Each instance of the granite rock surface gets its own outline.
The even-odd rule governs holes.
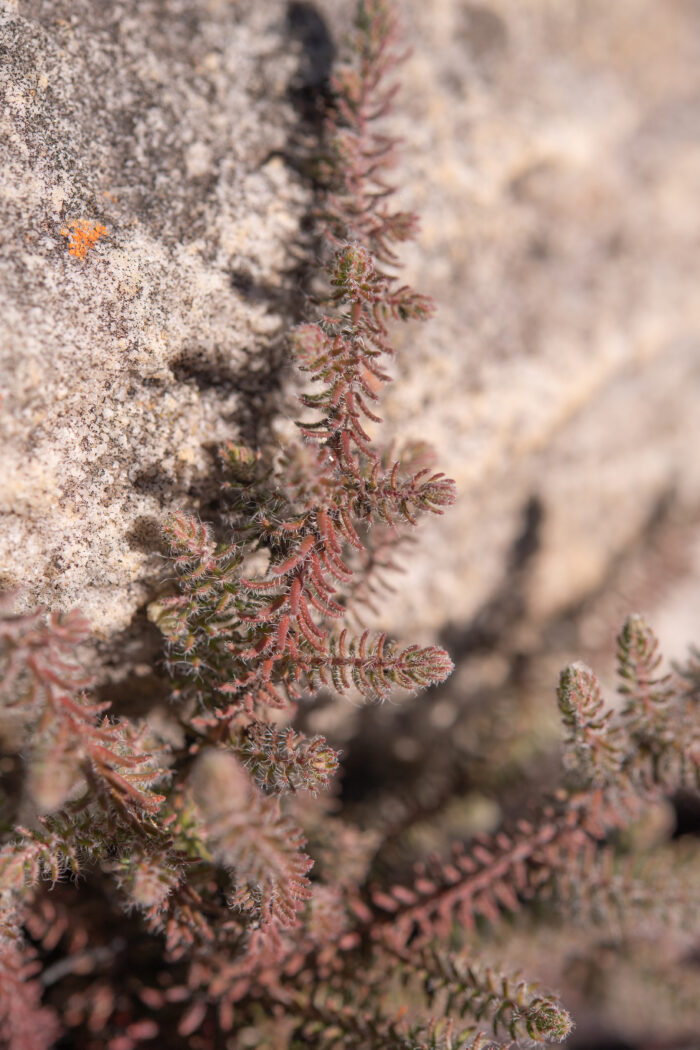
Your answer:
[[[306,190],[282,156],[296,119],[287,92],[297,64],[283,3],[250,4],[134,1],[115,4],[53,1],[4,5],[0,27],[2,105],[0,109],[1,223],[0,234],[1,372],[3,377],[0,577],[6,587],[22,586],[25,602],[64,607],[80,604],[102,638],[127,625],[161,570],[158,534],[168,509],[204,504],[216,442],[253,428],[275,385],[270,354],[282,331],[283,279],[306,207]],[[76,228],[106,230],[81,257],[71,253]]]

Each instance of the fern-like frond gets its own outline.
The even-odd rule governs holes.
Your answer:
[[[28,769],[27,784],[31,798],[41,813],[55,811],[90,784],[107,793],[114,803],[129,812],[155,814],[164,798],[149,789],[165,776],[144,738],[145,728],[130,722],[111,722],[104,714],[109,704],[92,702],[83,691],[93,680],[81,672],[74,650],[86,637],[87,625],[78,613],[45,617],[42,611],[30,616],[4,615],[0,620],[0,700],[25,734]]]
[[[191,781],[192,796],[198,811],[202,836],[216,862],[233,873],[234,885],[230,901],[234,906],[249,914],[263,925],[292,926],[297,920],[297,915],[310,896],[310,885],[307,874],[313,862],[301,851],[305,841],[300,830],[281,812],[278,800],[261,794],[233,754],[219,751],[208,751],[198,759]]]
[[[89,634],[89,624],[78,610],[62,613],[53,612],[47,615],[43,608],[24,615],[12,613],[12,595],[5,595],[0,604],[0,717],[9,717],[16,711],[22,721],[28,721],[60,692],[75,695],[92,684],[93,678],[83,672],[75,655],[76,647],[85,641]]]
[[[34,952],[25,945],[5,940],[0,933],[0,1044],[8,1050],[50,1050],[61,1033],[58,1017],[50,1007],[42,1004],[42,987],[37,978],[41,965],[36,958]]]
[[[658,674],[662,660],[655,635],[640,616],[629,616],[617,639],[617,667],[620,680],[619,692],[626,700],[622,714],[631,732],[640,737],[663,736],[667,727],[669,703],[674,694],[671,674]]]
[[[565,742],[567,764],[577,772],[586,784],[613,784],[620,775],[625,756],[624,744],[620,728],[612,724],[613,711],[605,706],[598,681],[592,670],[582,663],[575,663],[566,668],[561,674],[557,693],[559,708],[567,735]]]
[[[509,977],[491,968],[469,961],[464,957],[437,950],[426,950],[415,959],[408,956],[407,967],[420,972],[425,993],[431,1005],[438,1002],[448,1015],[463,1017],[469,1014],[479,1025],[487,1019],[495,1036],[506,1035],[513,1040],[527,1039],[537,1043],[564,1041],[573,1028],[569,1013],[552,997],[544,995],[538,987],[517,977]]]
[[[586,826],[588,811],[580,802],[578,807],[544,808],[537,824],[521,820],[512,832],[501,831],[492,836],[481,836],[467,847],[456,843],[448,861],[435,860],[417,866],[415,879],[410,886],[398,885],[385,889],[372,888],[370,892],[370,908],[359,909],[359,918],[371,939],[399,946],[410,943],[417,946],[448,938],[455,925],[471,931],[479,917],[496,923],[504,912],[517,911],[524,902],[539,896],[548,896],[564,891],[568,877],[573,874],[580,877],[590,860],[590,852],[595,842]]]
[[[435,646],[424,647],[412,646],[402,649],[388,640],[383,633],[373,638],[367,630],[357,638],[348,638],[348,632],[344,630],[337,639],[331,638],[329,644],[329,659],[314,657],[310,660],[312,681],[315,676],[325,685],[331,685],[340,693],[354,688],[366,699],[371,701],[385,698],[397,687],[411,691],[442,681],[452,672],[453,664],[445,651]]]
[[[308,738],[290,728],[283,731],[263,722],[253,722],[244,729],[234,747],[239,757],[259,787],[273,794],[304,790],[314,792],[327,786],[338,765],[338,755],[320,735]]]
[[[610,794],[629,800],[671,792],[681,786],[700,787],[700,725],[697,715],[697,706],[679,682],[674,682],[671,675],[658,673],[661,662],[656,637],[639,616],[628,618],[618,639],[618,670],[625,703],[619,714],[604,704],[595,674],[582,664],[573,664],[562,673],[558,693],[559,705],[567,732],[567,760],[588,783],[606,786]]]

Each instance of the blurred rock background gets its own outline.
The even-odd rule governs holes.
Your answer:
[[[650,525],[674,512],[695,519],[700,495],[700,352],[700,298],[697,293],[700,148],[700,7],[682,0],[661,4],[642,0],[471,4],[447,1],[408,9],[413,48],[397,123],[408,144],[402,158],[404,197],[422,216],[423,237],[412,253],[410,278],[439,301],[439,317],[424,334],[409,334],[388,413],[400,435],[419,432],[438,446],[440,464],[459,482],[460,510],[431,528],[429,562],[416,564],[409,615],[440,625],[447,615],[460,623],[472,618],[502,583],[507,554],[528,520],[530,567],[522,590],[531,626],[546,621],[607,583],[613,564],[644,540]],[[682,645],[694,636],[692,621],[683,630]],[[698,567],[690,541],[688,557]]]

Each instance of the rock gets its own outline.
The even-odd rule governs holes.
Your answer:
[[[432,635],[447,619],[467,623],[508,584],[512,551],[533,500],[539,508],[523,596],[527,616],[534,626],[556,616],[604,585],[619,557],[641,539],[660,507],[670,504],[699,523],[700,502],[700,302],[697,287],[700,64],[697,54],[700,8],[680,0],[658,6],[652,0],[557,5],[494,0],[480,4],[444,0],[436,5],[412,3],[402,8],[413,52],[403,72],[393,129],[405,139],[395,177],[402,185],[402,203],[420,214],[423,232],[411,251],[407,277],[438,302],[437,318],[424,329],[402,332],[397,382],[390,393],[385,412],[399,440],[417,434],[437,446],[439,464],[459,482],[459,506],[427,527],[394,607],[407,631]],[[684,643],[696,627],[688,622]]]
[[[108,4],[52,2],[4,6],[0,34],[5,57],[0,70],[5,100],[0,117],[1,206],[0,253],[2,413],[0,578],[4,587],[22,586],[24,603],[83,608],[101,638],[127,626],[162,571],[158,531],[167,511],[177,506],[200,508],[214,495],[208,479],[216,443],[253,425],[275,392],[269,350],[280,337],[289,254],[308,203],[307,190],[282,156],[297,119],[287,97],[297,61],[281,1],[252,6],[244,13],[232,3],[147,2]],[[70,252],[76,233],[105,228],[81,257]]]

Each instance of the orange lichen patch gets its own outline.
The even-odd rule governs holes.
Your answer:
[[[75,220],[68,224],[70,228],[61,228],[61,234],[70,238],[69,245],[69,253],[75,257],[84,260],[88,252],[102,236],[108,235],[108,228],[98,223],[89,222],[85,220]]]

